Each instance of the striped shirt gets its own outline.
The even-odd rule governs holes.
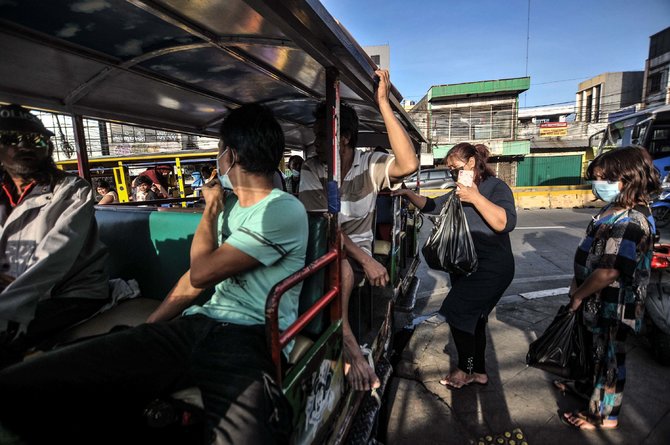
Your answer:
[[[362,249],[371,255],[373,238],[374,234],[372,229],[376,199],[378,190],[392,186],[387,172],[394,157],[383,153],[355,150],[354,159],[351,168],[344,179],[341,186],[341,210],[339,215],[342,231],[355,243]],[[299,198],[308,211],[327,212],[327,200],[325,191],[327,179],[326,166],[316,157],[312,157],[303,164],[300,179]]]

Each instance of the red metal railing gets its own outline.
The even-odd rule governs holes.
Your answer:
[[[339,254],[338,249],[332,248],[327,253],[300,270],[276,284],[271,291],[266,301],[266,332],[268,344],[271,351],[273,361],[277,370],[277,383],[281,385],[282,379],[281,354],[283,349],[297,334],[338,296],[340,292],[339,280],[331,280],[331,285],[327,292],[304,313],[299,316],[293,324],[280,334],[279,327],[279,304],[282,297],[288,290],[330,264],[339,260]],[[336,313],[331,310],[331,318]]]

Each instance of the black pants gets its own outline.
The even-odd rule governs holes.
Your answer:
[[[458,368],[468,374],[477,373],[486,374],[485,365],[486,334],[485,330],[486,326],[486,319],[480,316],[475,329],[474,335],[456,328],[452,325],[449,326],[458,352]]]
[[[27,332],[14,339],[12,334],[12,340],[0,345],[0,369],[23,360],[26,353],[33,349],[44,350],[50,349],[58,339],[57,335],[73,325],[90,317],[109,301],[108,299],[74,298],[51,298],[38,303],[33,321],[28,325]]]
[[[271,377],[274,368],[266,344],[264,326],[224,325],[202,315],[193,315],[162,323],[148,324],[88,340],[41,355],[0,371],[0,424],[19,435],[31,444],[65,443],[72,444],[125,444],[180,443],[173,441],[158,440],[146,427],[142,413],[151,401],[187,387],[197,386],[202,393],[206,417],[203,434],[205,443],[230,444],[287,443],[291,422],[291,413],[287,401]]]

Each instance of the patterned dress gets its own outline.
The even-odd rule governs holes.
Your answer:
[[[603,216],[612,207],[607,205],[588,226],[585,238],[580,242],[575,257],[574,267],[577,286],[581,285],[597,268],[617,269],[620,275],[613,283],[586,298],[581,306],[583,322],[592,335],[592,394],[589,404],[589,415],[596,421],[617,420],[621,405],[626,374],[624,342],[629,331],[639,331],[642,321],[647,284],[649,280],[653,247],[654,222],[647,207],[641,206]]]

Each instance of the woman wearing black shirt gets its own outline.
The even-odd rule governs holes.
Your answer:
[[[496,177],[486,162],[489,154],[487,147],[483,145],[474,146],[468,143],[459,143],[450,150],[445,158],[445,163],[456,181],[459,170],[474,171],[474,180],[471,187],[457,182],[456,194],[461,200],[472,237],[479,264],[477,270],[468,276],[450,275],[451,289],[443,302],[439,312],[449,324],[458,353],[458,367],[439,382],[445,386],[456,389],[473,383],[484,384],[489,382],[485,367],[486,323],[489,315],[513,279],[514,273],[514,262],[509,235],[516,225],[516,212],[513,194],[508,185]],[[439,213],[448,195],[444,195],[434,199],[418,195],[406,188],[393,193],[405,196],[424,213]]]

